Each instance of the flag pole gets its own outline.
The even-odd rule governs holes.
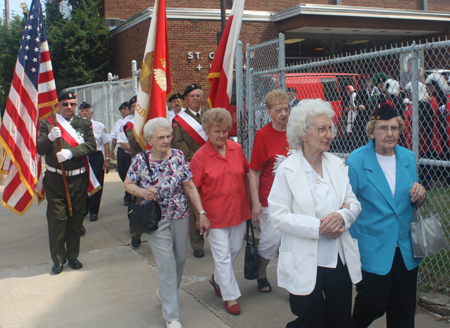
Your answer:
[[[72,216],[72,206],[71,202],[69,189],[67,180],[66,175],[65,167],[63,162],[60,163],[62,174],[62,175],[64,186],[69,212],[69,216]],[[53,126],[57,128],[57,119],[55,107],[54,105],[51,105],[51,111],[53,119]],[[58,151],[62,151],[61,137],[59,137],[55,140],[57,141]]]

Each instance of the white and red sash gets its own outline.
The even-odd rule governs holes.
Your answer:
[[[76,130],[72,127],[70,123],[59,114],[57,114],[57,120],[58,126],[61,130],[61,138],[65,140],[71,147],[75,147],[85,142],[84,138],[78,135]],[[85,164],[86,169],[88,173],[89,177],[88,195],[91,196],[96,192],[101,189],[101,187],[91,167],[87,156],[83,156],[82,158]],[[53,120],[52,116],[47,118],[49,123],[53,126]]]
[[[173,119],[201,146],[205,144],[208,139],[208,137],[202,127],[200,123],[191,116],[186,113],[187,112],[182,111],[177,115]]]

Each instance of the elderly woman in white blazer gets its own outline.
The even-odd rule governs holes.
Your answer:
[[[268,200],[271,222],[282,234],[277,273],[279,286],[289,291],[291,311],[299,318],[287,324],[287,328],[298,327],[351,327],[352,284],[361,281],[361,266],[357,241],[352,239],[348,230],[361,211],[361,206],[353,192],[348,177],[348,169],[340,158],[327,153],[334,135],[334,129],[332,121],[334,114],[330,104],[320,99],[302,101],[292,110],[287,128],[287,137],[291,148],[298,150],[279,165]]]

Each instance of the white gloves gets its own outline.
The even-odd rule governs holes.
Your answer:
[[[58,138],[61,137],[61,131],[59,127],[53,127],[48,135],[49,140],[52,142]]]
[[[441,114],[445,114],[447,109],[447,106],[445,105],[443,105],[439,107],[439,110]]]
[[[68,149],[62,149],[61,151],[56,154],[59,163],[69,160],[73,157],[73,153]]]

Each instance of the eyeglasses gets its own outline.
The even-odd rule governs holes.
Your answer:
[[[166,139],[168,139],[170,141],[173,137],[173,135],[168,135],[166,136],[161,136],[157,137],[157,140],[161,142],[165,140]]]
[[[337,132],[337,129],[334,127],[330,127],[324,126],[314,127],[310,126],[308,127],[317,130],[320,137],[324,137],[327,133],[329,131],[331,132],[332,136],[335,136]]]
[[[395,126],[391,127],[387,126],[383,126],[379,127],[376,127],[374,128],[386,134],[390,131],[393,133],[398,133],[400,128],[398,127],[400,126]]]
[[[70,107],[76,107],[77,105],[77,103],[72,103],[64,102],[60,104],[64,107],[72,106]]]
[[[193,98],[198,99],[202,98],[202,95],[188,95],[189,98]]]

